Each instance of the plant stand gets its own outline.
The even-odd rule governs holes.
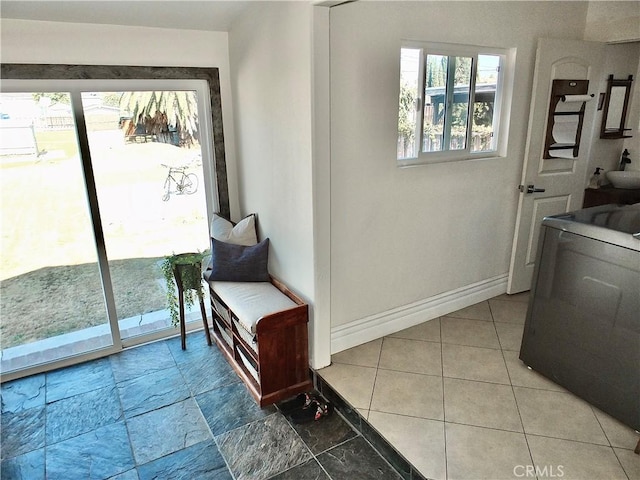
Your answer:
[[[181,346],[182,350],[186,350],[186,332],[185,309],[185,302],[184,297],[185,291],[185,287],[190,287],[187,289],[195,289],[199,300],[200,307],[207,343],[211,347],[212,342],[207,320],[205,307],[203,299],[202,290],[194,287],[193,285],[185,286],[182,280],[184,277],[184,270],[189,269],[196,269],[196,274],[200,279],[201,269],[201,262],[193,260],[192,256],[188,257],[186,255],[184,261],[176,260],[173,264],[173,271],[178,293],[179,307],[179,320],[181,340]]]

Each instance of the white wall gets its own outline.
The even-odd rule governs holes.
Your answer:
[[[313,309],[314,317],[312,328],[312,367],[321,368],[330,364],[331,358],[331,275],[331,182],[330,158],[331,148],[330,73],[330,7],[315,5],[313,8],[312,47],[312,92],[313,96],[312,109],[313,132],[312,136],[313,150],[313,195],[314,221],[314,264],[315,292]]]
[[[395,321],[374,332],[378,334],[428,319],[419,315],[403,318],[403,311],[441,295],[488,283],[495,292],[496,278],[505,292],[518,195],[517,189],[523,162],[537,38],[542,37],[582,39],[587,7],[583,2],[474,2],[359,2],[331,8],[331,276],[332,332],[334,351],[368,340],[367,323],[389,317]],[[507,157],[503,158],[429,165],[402,169],[395,166],[399,80],[399,51],[402,39],[457,43],[517,49]],[[339,339],[351,326],[362,333],[344,342]]]
[[[626,125],[631,131],[625,133],[633,137],[628,139],[599,139],[603,111],[597,111],[594,120],[594,141],[591,148],[588,175],[585,181],[585,187],[596,167],[600,167],[607,171],[617,169],[623,148],[628,148],[632,156],[632,163],[626,167],[630,169],[640,170],[640,95],[638,73],[640,57],[640,42],[606,45],[606,57],[602,72],[603,73],[599,87],[592,91],[606,93],[608,75],[613,74],[615,79],[627,79],[629,75],[633,75],[632,94]]]
[[[270,272],[288,284],[291,288],[309,301],[314,297],[312,177],[312,138],[311,45],[312,7],[306,2],[259,2],[233,23],[229,33],[229,48],[236,128],[240,208],[242,215],[257,212],[260,238],[269,237],[271,242],[269,265]]]
[[[616,1],[606,0],[608,1],[589,1],[585,31],[585,40],[605,42],[621,42],[636,41],[640,40],[640,2],[636,0]]]
[[[1,58],[4,63],[48,63],[219,67],[220,76],[228,177],[232,218],[237,219],[249,212],[257,212],[262,236],[272,238],[270,270],[308,300],[314,297],[311,137],[311,5],[306,3],[266,3],[252,7],[245,18],[239,19],[233,33],[118,26],[1,19]],[[242,134],[237,143],[242,153],[239,173],[237,167],[234,112],[239,114],[238,126]],[[232,47],[234,60],[233,89],[239,96],[236,105],[232,103],[232,76],[229,63],[229,37],[234,39]],[[238,193],[238,173],[241,177],[242,193]],[[324,338],[328,345],[328,326]]]
[[[151,66],[215,67],[219,68],[231,212],[237,215],[238,211],[233,124],[233,117],[230,82],[227,33],[138,27],[34,21],[9,19],[2,19],[0,57],[3,63],[34,63]]]
[[[623,144],[623,148],[627,148],[630,152],[632,163],[626,167],[629,169],[636,170],[640,170],[640,55],[638,55],[639,62],[637,71],[634,77],[631,102],[631,111],[626,127],[632,130],[628,133],[633,136],[624,140]],[[640,43],[635,44],[639,50],[640,48]]]
[[[589,1],[584,38],[586,40],[614,43],[635,41],[636,42],[609,46],[603,76],[599,92],[606,92],[606,77],[612,73],[616,79],[625,79],[630,75],[634,75],[631,103],[626,126],[632,129],[629,133],[633,138],[614,140],[596,140],[592,149],[590,162],[589,175],[599,166],[607,170],[616,169],[623,149],[628,148],[633,162],[626,168],[640,170],[640,25],[640,2],[636,0],[629,1]],[[595,131],[599,132],[602,116],[602,111],[596,113]]]

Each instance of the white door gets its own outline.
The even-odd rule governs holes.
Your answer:
[[[509,294],[530,290],[541,223],[543,217],[582,208],[584,191],[595,117],[605,43],[577,41],[561,39],[540,39],[538,44],[528,131],[517,216],[507,290]],[[597,94],[592,101],[586,101],[578,157],[543,159],[552,84],[554,79],[579,80],[589,80],[588,94]]]

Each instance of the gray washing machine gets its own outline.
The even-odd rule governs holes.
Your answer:
[[[520,353],[520,358],[525,364],[634,429],[640,430],[640,204],[625,206],[605,205],[549,217],[543,219],[532,287]]]

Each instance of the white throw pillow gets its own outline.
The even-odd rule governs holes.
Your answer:
[[[249,215],[236,224],[215,213],[212,217],[210,232],[211,237],[223,242],[239,245],[248,246],[252,246],[258,244],[255,223],[255,214]]]

